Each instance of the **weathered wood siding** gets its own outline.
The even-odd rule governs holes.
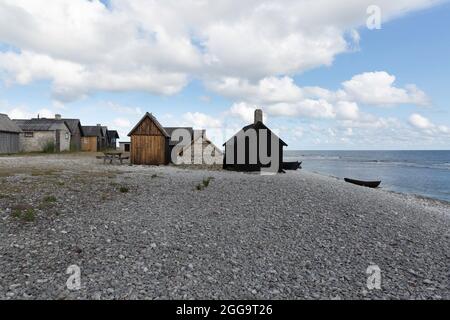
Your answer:
[[[162,165],[166,163],[166,139],[163,135],[158,136],[156,135],[152,136],[134,135],[131,138],[131,163],[141,165]]]
[[[0,154],[9,153],[17,153],[20,151],[19,144],[19,133],[0,132]]]
[[[143,165],[162,165],[167,163],[168,140],[150,118],[146,118],[135,131],[131,134],[131,148],[130,159],[132,164]]]
[[[97,140],[98,140],[97,137],[82,137],[81,140],[82,146],[81,150],[83,151],[90,152],[97,152],[98,143]]]

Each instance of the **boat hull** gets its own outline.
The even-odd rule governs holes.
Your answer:
[[[381,181],[364,181],[352,179],[346,178],[344,180],[349,183],[350,183],[361,186],[372,188],[378,188],[381,183]]]

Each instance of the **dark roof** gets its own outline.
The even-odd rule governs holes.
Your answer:
[[[115,130],[108,130],[107,133],[109,137],[119,139],[120,137],[117,131]]]
[[[165,137],[170,137],[164,128],[151,113],[147,112],[143,117],[130,132],[128,135],[129,136],[133,135],[132,134],[140,125],[147,117],[151,119],[149,120],[152,120],[161,132]]]
[[[289,146],[287,144],[274,133],[266,126],[261,122],[257,122],[256,124],[251,124],[244,127],[236,134],[232,137],[226,142],[222,145],[224,146],[240,132],[242,131],[246,132],[247,130],[252,129],[256,130],[265,129],[269,131],[274,137],[278,138],[281,144],[285,146]]]
[[[80,120],[78,119],[63,119],[61,120],[65,121],[70,130],[72,134],[75,132],[77,127],[79,127],[81,132],[81,136],[83,136],[83,132]]]
[[[169,145],[175,145],[180,141],[178,140],[172,140],[172,134],[175,130],[180,129],[188,130],[190,134],[191,138],[192,141],[194,137],[194,131],[192,127],[164,127],[165,131],[166,131],[170,138],[170,142]]]
[[[18,120],[14,119],[13,121],[24,131],[52,131],[57,130],[53,127],[56,125],[60,125],[62,124],[65,126],[70,130],[68,126],[65,121],[57,119],[51,119],[43,118],[37,119],[36,118],[32,119],[22,120],[23,119]]]
[[[108,130],[107,126],[101,126],[102,131],[104,136],[107,136],[108,134]]]
[[[83,136],[88,137],[95,137],[93,136],[102,137],[103,135],[103,131],[100,126],[82,126],[83,134]]]
[[[0,114],[0,131],[5,132],[19,133],[22,132],[22,131],[18,125],[14,122],[5,114]]]

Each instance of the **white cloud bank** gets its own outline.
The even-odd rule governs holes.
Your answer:
[[[359,37],[355,29],[364,25],[367,18],[366,9],[373,1],[367,0],[338,2],[333,0],[302,1],[296,0],[271,1],[257,0],[242,1],[232,0],[203,1],[199,0],[131,1],[111,0],[108,8],[98,0],[60,0],[56,1],[38,0],[0,0],[0,42],[9,45],[12,49],[0,54],[0,73],[7,83],[27,84],[37,80],[52,81],[54,97],[62,101],[71,101],[98,91],[119,91],[140,90],[158,94],[169,95],[178,92],[194,77],[214,82],[229,78],[235,79],[250,91],[254,89],[249,83],[260,82],[261,90],[266,92],[265,99],[275,103],[285,99],[276,88],[281,86],[289,98],[297,101],[299,93],[288,77],[319,66],[331,64],[336,55],[350,50]],[[437,0],[381,0],[376,3],[381,7],[384,21],[409,12],[435,5]],[[420,93],[411,87],[402,92],[388,92],[395,97],[392,103],[405,102],[405,95],[417,94],[420,100]],[[353,89],[364,79],[353,79],[347,89],[357,96]],[[366,96],[358,96],[354,98],[365,100]],[[387,82],[393,79],[378,79]]]

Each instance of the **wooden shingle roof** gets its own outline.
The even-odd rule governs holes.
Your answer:
[[[15,119],[13,120],[18,127],[24,131],[53,131],[61,129],[63,126],[70,130],[68,126],[65,121],[57,119],[51,119],[41,118],[39,119],[33,119],[21,120],[23,119],[17,120]]]

